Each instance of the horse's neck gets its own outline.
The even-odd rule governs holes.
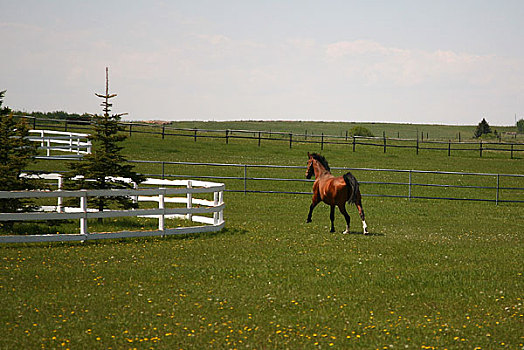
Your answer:
[[[314,167],[315,176],[317,179],[324,176],[329,175],[331,175],[331,173],[326,169],[322,166],[318,164],[316,165],[318,166]]]

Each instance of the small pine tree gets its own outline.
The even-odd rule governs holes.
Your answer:
[[[478,138],[485,134],[489,134],[491,133],[491,129],[487,121],[486,121],[484,117],[481,122],[478,125],[475,131],[474,136],[476,138]]]
[[[93,189],[106,189],[133,188],[132,184],[113,179],[112,177],[118,177],[129,178],[137,184],[145,180],[143,176],[132,170],[133,166],[129,164],[125,164],[127,160],[121,153],[123,147],[118,144],[127,138],[126,136],[118,133],[121,129],[118,123],[121,116],[126,114],[110,114],[112,104],[108,101],[118,95],[109,93],[109,89],[108,68],[106,68],[106,89],[105,94],[94,94],[104,100],[101,105],[104,113],[103,115],[92,115],[91,119],[94,125],[94,133],[88,137],[93,143],[92,153],[84,156],[82,160],[74,163],[70,163],[70,171],[67,177],[68,180],[79,175],[79,179],[74,181],[68,181],[70,188]],[[100,211],[103,211],[109,204],[114,203],[123,209],[136,208],[137,205],[127,197],[121,197],[99,197],[91,201],[91,204]]]
[[[27,139],[29,129],[25,121],[16,121],[8,107],[2,107],[3,99],[6,91],[0,91],[0,190],[4,191],[23,190],[29,190],[34,189],[38,186],[36,181],[21,177],[22,170],[35,161],[34,157],[37,152],[37,145]],[[29,200],[2,198],[0,201],[0,212],[16,212],[22,210],[29,210],[33,208]],[[12,226],[12,222],[8,221],[1,224],[7,228]]]

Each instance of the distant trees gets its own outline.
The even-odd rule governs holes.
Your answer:
[[[88,137],[93,143],[92,153],[85,155],[81,161],[70,164],[70,171],[67,178],[79,177],[74,181],[70,181],[69,187],[83,189],[102,189],[125,188],[132,188],[133,184],[114,179],[114,177],[118,177],[129,178],[136,183],[142,182],[146,178],[132,170],[133,166],[129,164],[124,164],[128,161],[121,153],[123,147],[118,144],[127,138],[124,134],[119,134],[120,128],[119,124],[120,118],[123,114],[110,114],[112,105],[109,100],[118,95],[109,93],[109,87],[108,70],[106,67],[106,89],[105,94],[94,94],[102,99],[103,115],[92,115],[91,119],[94,126],[94,133]],[[120,207],[127,209],[136,207],[136,204],[131,201],[128,197],[99,197],[90,202],[100,211],[103,211],[110,203],[114,203]]]
[[[23,115],[30,116],[36,118],[60,119],[71,121],[75,121],[88,122],[90,121],[90,115],[86,113],[82,114],[74,113],[69,113],[64,111],[42,112],[34,111],[32,112],[14,111],[12,112],[16,115]]]
[[[29,128],[25,122],[15,120],[10,109],[6,107],[2,107],[4,95],[6,91],[0,91],[0,190],[4,191],[23,190],[35,189],[37,183],[33,180],[21,177],[22,171],[31,163],[35,161],[34,157],[37,152],[37,145],[27,139]],[[0,199],[0,213],[16,212],[23,209],[31,209],[30,201],[18,199]],[[8,221],[0,224],[7,227],[12,226],[12,222]]]
[[[491,134],[491,129],[487,121],[486,121],[484,117],[481,122],[478,125],[474,133],[474,137],[477,138],[482,137],[480,136]]]

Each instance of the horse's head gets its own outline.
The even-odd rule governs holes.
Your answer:
[[[314,169],[313,165],[314,159],[312,155],[308,153],[308,157],[309,157],[307,165],[306,176],[307,179],[311,179],[311,178],[314,174]]]

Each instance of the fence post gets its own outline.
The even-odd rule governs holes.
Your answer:
[[[63,198],[62,197],[58,197],[57,200],[57,212],[62,214],[63,210],[62,206],[63,202]],[[57,187],[58,187],[57,191],[62,191],[63,180],[61,174],[60,176],[59,174]]]
[[[479,147],[480,157],[482,157],[483,148],[482,141],[482,139],[479,144]]]
[[[450,156],[451,148],[451,142],[449,139],[448,144],[448,158]]]
[[[194,142],[198,141],[197,140],[197,129],[195,129],[194,132]]]
[[[409,200],[411,200],[412,192],[412,172],[413,171],[409,170],[409,181],[408,192],[408,196]]]
[[[87,219],[87,190],[80,190],[83,191],[83,192],[80,198],[80,209],[82,213],[82,217],[80,219],[80,234],[86,236],[86,238],[88,234]]]
[[[132,125],[130,122],[129,127],[129,137],[133,136],[132,135]]]
[[[511,159],[513,159],[513,154],[514,146],[515,145],[511,144],[511,149],[510,153],[511,155]]]
[[[322,132],[321,137],[321,150],[325,149],[324,148],[324,135]]]
[[[247,192],[247,165],[244,165],[244,194],[248,193]]]
[[[161,212],[158,218],[158,230],[161,231],[165,231],[165,188],[159,188],[160,191],[158,197],[158,207],[161,211]],[[163,232],[162,237],[165,235]]]
[[[69,147],[68,151],[72,153],[73,151],[73,136],[71,132],[69,135],[69,141],[68,139]],[[78,152],[78,149],[77,150]]]
[[[226,144],[228,144],[229,140],[229,129],[228,131],[226,128],[225,133]]]
[[[496,205],[498,205],[499,199],[500,180],[500,174],[497,174],[497,181],[496,198]]]
[[[387,148],[386,143],[386,139],[385,132],[384,130],[383,135],[384,151],[385,154],[386,152],[386,146]]]
[[[289,133],[289,147],[291,150],[292,146],[292,133]]]
[[[261,133],[259,130],[258,135],[258,147],[260,147],[261,143]]]
[[[162,174],[161,179],[163,180],[165,177],[165,162],[163,161],[161,162],[162,168]]]
[[[219,205],[219,192],[214,192],[214,205],[215,207]],[[214,211],[213,216],[214,225],[217,225],[219,222],[219,213]]]
[[[416,148],[416,153],[418,156],[419,152],[419,144],[418,133],[417,133]]]
[[[192,207],[192,193],[187,193],[187,209],[191,209]],[[192,181],[190,180],[188,180],[187,184],[187,188],[190,189],[192,188]],[[188,212],[187,217],[188,220],[192,220],[192,216],[193,216],[190,212],[189,214]]]
[[[50,155],[50,142],[51,142],[50,138],[47,138],[46,143],[47,143],[47,147],[46,154],[49,158]]]
[[[76,139],[77,155],[80,155],[81,151],[81,148],[80,137],[79,137]]]
[[[134,197],[133,195],[133,202],[134,204],[138,204],[138,201],[139,195],[135,195]],[[138,190],[138,184],[135,182],[133,182],[133,188],[134,190]]]
[[[67,132],[68,126],[68,122],[66,118],[64,125],[65,123],[64,127],[64,131]]]
[[[162,128],[162,139],[166,138],[165,137],[165,125],[163,125]]]
[[[356,140],[355,135],[353,135],[352,139],[353,152],[355,152],[356,146]]]

